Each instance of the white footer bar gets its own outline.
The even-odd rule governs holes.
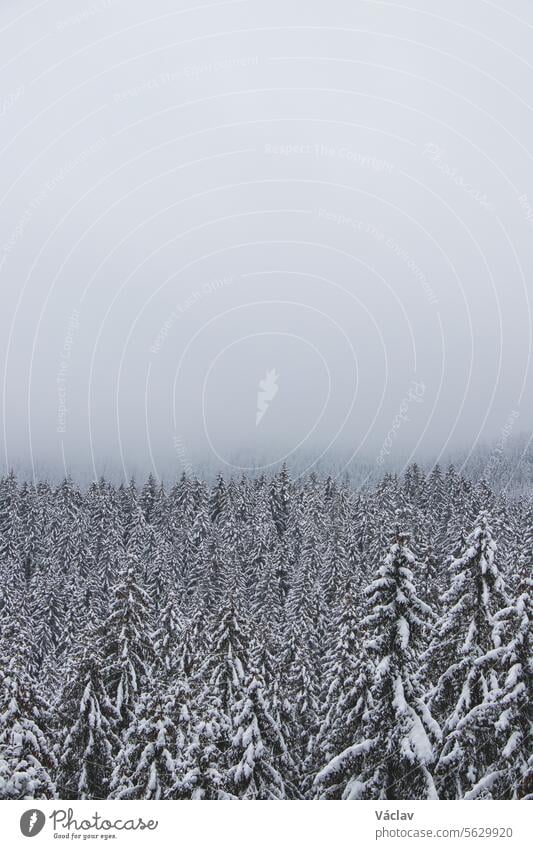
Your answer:
[[[25,846],[41,847],[67,845],[134,847],[171,847],[234,849],[263,847],[307,849],[337,847],[364,849],[368,847],[469,847],[484,846],[521,847],[528,845],[528,814],[532,814],[527,802],[490,801],[458,802],[289,802],[218,802],[86,801],[22,802],[8,801],[0,804],[0,817],[2,828],[2,845],[6,847]]]

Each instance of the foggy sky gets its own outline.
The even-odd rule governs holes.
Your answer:
[[[533,8],[524,0],[452,2],[277,2],[194,2],[103,0],[3,1],[0,7],[0,355],[2,390],[2,465],[68,469],[96,475],[112,467],[127,475],[142,469],[166,477],[203,461],[228,473],[296,458],[356,457],[378,464],[403,463],[413,456],[434,458],[531,429],[531,285],[533,265]]]

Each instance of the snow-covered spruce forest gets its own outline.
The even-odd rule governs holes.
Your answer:
[[[19,483],[13,474],[0,483],[0,797],[4,799],[509,799],[533,797],[533,772],[530,754],[530,577],[533,560],[533,500],[497,496],[483,481],[472,483],[450,470],[434,469],[427,477],[413,464],[401,478],[389,474],[375,487],[358,491],[330,478],[293,479],[284,468],[273,476],[214,482],[183,477],[168,491],[150,478],[144,485],[113,486],[102,479],[81,493],[69,478],[56,487]]]

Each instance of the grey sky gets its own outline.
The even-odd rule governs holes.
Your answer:
[[[3,465],[23,462],[97,473],[110,466],[166,474],[201,459],[230,471],[253,462],[272,463],[299,453],[404,462],[410,455],[434,456],[500,437],[511,417],[513,432],[531,430],[531,285],[533,262],[533,48],[533,9],[521,0],[456,2],[239,2],[189,3],[98,0],[3,1],[0,8],[0,278],[1,284],[0,341]],[[258,401],[265,411],[256,425]]]

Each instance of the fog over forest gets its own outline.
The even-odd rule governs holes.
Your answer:
[[[192,4],[111,0],[88,2],[4,0],[0,9],[2,68],[0,103],[1,450],[2,468],[57,480],[68,470],[79,480],[149,474],[169,479],[190,468],[240,475],[243,470],[278,470],[284,460],[294,469],[403,468],[414,458],[431,465],[516,438],[525,446],[531,433],[531,307],[533,196],[530,36],[532,10],[517,0],[498,6],[486,2],[434,4],[332,1],[293,4],[244,0]]]

